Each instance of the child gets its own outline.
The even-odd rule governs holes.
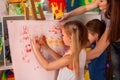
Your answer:
[[[106,76],[105,78],[106,74],[105,76],[106,68],[106,61],[107,55],[105,50],[100,56],[100,57],[93,59],[91,62],[88,66],[88,68],[90,75],[91,80],[106,80]],[[105,25],[106,27],[105,23],[97,19],[94,19],[90,21],[86,24],[86,26],[88,30],[88,35],[90,43],[91,45],[92,43],[92,48],[94,48],[100,38],[104,32],[105,30]]]
[[[35,40],[39,40],[35,38],[32,43],[33,49],[35,53],[35,55],[37,58],[40,64],[47,70],[55,70],[60,69],[59,72],[57,79],[58,80],[84,80],[84,68],[86,60],[86,53],[85,48],[88,41],[88,35],[86,27],[80,22],[78,21],[70,21],[66,23],[65,23],[62,28],[63,39],[64,43],[68,48],[68,49],[64,56],[62,57],[56,53],[51,49],[50,49],[46,43],[46,42],[40,40],[42,46],[41,46],[35,42],[37,41]],[[44,56],[41,54],[40,49],[43,46],[56,60],[52,62],[48,62],[48,60],[46,60]]]

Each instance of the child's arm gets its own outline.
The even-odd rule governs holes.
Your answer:
[[[36,57],[39,62],[42,66],[43,67],[47,70],[56,70],[60,68],[64,67],[68,65],[73,61],[70,60],[72,60],[70,56],[61,57],[61,58],[52,62],[48,62],[48,60],[41,54],[40,49],[41,47],[40,46],[36,41],[36,40],[35,38],[32,42],[32,46]]]
[[[58,59],[62,57],[63,56],[59,54],[61,53],[57,53],[52,49],[50,48],[46,42],[46,40],[45,36],[41,36],[43,37],[40,37],[40,43],[52,56],[56,59]]]

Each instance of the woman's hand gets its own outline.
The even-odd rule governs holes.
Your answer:
[[[70,17],[69,13],[66,13],[66,14],[62,16],[57,18],[57,20],[61,21],[60,22],[69,18]]]

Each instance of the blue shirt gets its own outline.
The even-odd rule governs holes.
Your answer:
[[[89,65],[88,64],[88,68],[90,75],[91,80],[106,80],[106,64],[107,54],[105,50],[98,58],[93,59]],[[92,50],[94,48],[96,44],[94,42],[92,45]]]

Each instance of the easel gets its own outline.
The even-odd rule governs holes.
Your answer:
[[[41,18],[38,18],[36,12],[36,10],[34,0],[30,0],[31,7],[33,20],[45,20],[45,17],[43,11],[39,5],[37,8],[40,13],[41,14],[39,14]],[[27,7],[26,6],[24,10],[25,20],[29,20],[29,8]]]

